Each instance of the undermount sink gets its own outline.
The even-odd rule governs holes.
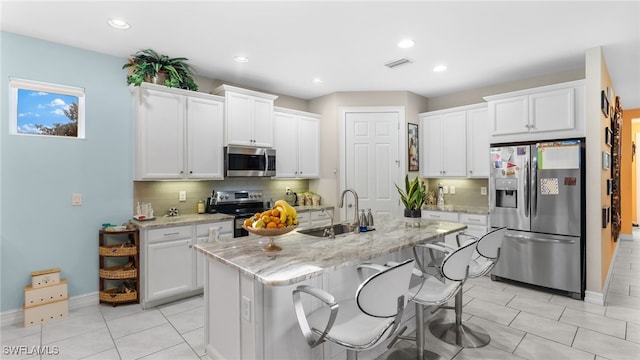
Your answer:
[[[332,226],[324,226],[322,227],[318,227],[299,230],[298,229],[298,233],[319,237],[330,237],[330,230]],[[343,223],[338,224],[333,224],[333,231],[335,236],[342,234],[350,233],[355,230],[355,226],[349,224]]]

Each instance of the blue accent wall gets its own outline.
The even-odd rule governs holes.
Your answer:
[[[122,223],[131,218],[133,198],[133,122],[132,97],[126,85],[126,72],[120,68],[126,59],[111,56],[0,31],[0,93],[1,103],[0,237],[1,279],[0,312],[21,308],[24,302],[24,286],[31,284],[30,272],[58,267],[62,270],[61,277],[68,279],[69,297],[98,292],[98,231],[102,223]],[[67,138],[9,135],[8,81],[11,77],[84,88],[86,99],[86,138],[81,140]],[[71,206],[72,193],[82,193],[83,206]]]

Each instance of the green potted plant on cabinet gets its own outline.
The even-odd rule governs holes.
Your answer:
[[[123,65],[123,69],[131,68],[127,78],[127,83],[139,86],[143,82],[149,82],[158,84],[162,84],[168,87],[173,87],[195,91],[197,91],[198,87],[193,78],[194,71],[185,61],[189,59],[183,57],[171,58],[166,55],[159,54],[155,51],[151,49],[144,49],[134,53],[127,63]]]
[[[421,218],[421,208],[426,198],[426,191],[424,185],[420,184],[418,176],[413,181],[409,182],[408,173],[405,177],[405,190],[403,191],[397,184],[395,185],[401,200],[405,207],[404,214],[405,217],[417,218]]]

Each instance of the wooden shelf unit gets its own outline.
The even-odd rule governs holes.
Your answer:
[[[140,285],[139,277],[140,269],[140,262],[139,258],[140,250],[140,245],[139,230],[137,229],[118,231],[109,231],[102,229],[99,232],[99,293],[100,303],[110,303],[114,306],[121,303],[139,303]],[[120,293],[118,291],[118,286],[115,287],[105,288],[105,282],[123,282],[128,280],[135,281],[135,291]],[[113,263],[107,264],[109,258],[128,258],[128,263],[120,264]],[[125,246],[128,240],[132,246]],[[129,268],[127,264],[133,265]]]

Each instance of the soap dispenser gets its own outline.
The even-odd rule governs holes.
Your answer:
[[[438,184],[438,193],[437,202],[437,206],[444,206],[444,199],[443,188],[442,184]]]

